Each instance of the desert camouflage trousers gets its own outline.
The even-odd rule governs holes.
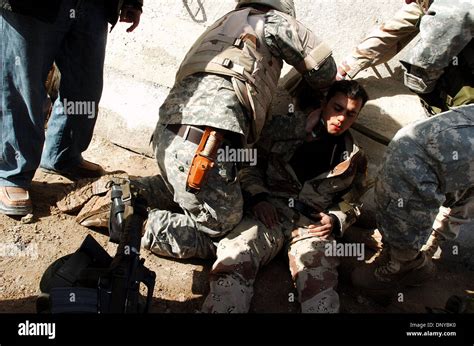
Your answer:
[[[297,222],[291,222],[287,215],[295,213],[282,202],[278,204],[271,201],[278,206],[278,211],[282,216],[279,226],[270,230],[252,216],[246,215],[240,224],[220,241],[217,248],[217,257],[210,274],[210,291],[203,305],[202,312],[209,313],[247,313],[250,308],[251,300],[253,296],[253,286],[259,269],[273,259],[284,246],[288,254],[289,268],[297,291],[302,313],[338,313],[340,306],[338,294],[335,290],[338,280],[337,268],[339,261],[337,257],[325,257],[325,250],[326,244],[334,242],[334,238],[322,239],[308,234],[304,227],[314,222],[302,216]]]
[[[169,206],[165,208],[158,208],[151,210],[145,228],[145,233],[142,239],[142,246],[154,253],[163,256],[177,258],[214,258],[216,249],[214,243],[237,225],[243,216],[243,201],[239,183],[236,179],[236,172],[232,163],[218,162],[209,175],[208,181],[199,194],[195,195],[186,191],[186,184],[188,172],[197,148],[196,144],[185,140],[169,130],[164,126],[158,123],[154,135],[154,142],[155,152],[162,179],[158,177],[143,178],[138,181],[148,187],[160,204]]]
[[[474,216],[474,104],[457,108],[428,119],[414,123],[400,130],[390,144],[376,185],[375,194],[377,210],[377,222],[386,242],[398,248],[410,248],[418,251],[426,241],[433,230],[450,240],[454,239],[458,236],[461,225],[473,220]]]

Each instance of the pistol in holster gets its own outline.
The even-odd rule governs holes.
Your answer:
[[[193,159],[187,178],[186,191],[195,194],[199,193],[207,180],[210,170],[214,167],[218,149],[219,149],[224,139],[223,134],[210,127],[206,127]]]

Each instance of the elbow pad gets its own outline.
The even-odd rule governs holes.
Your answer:
[[[308,54],[300,63],[295,66],[296,70],[302,74],[314,70],[318,70],[326,61],[332,54],[332,50],[326,43],[322,42],[315,47],[315,48],[311,50]]]

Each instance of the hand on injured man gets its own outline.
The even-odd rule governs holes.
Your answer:
[[[269,202],[265,201],[261,201],[253,206],[252,209],[253,213],[267,228],[272,229],[280,224],[277,211],[274,205]]]
[[[312,224],[305,227],[308,229],[308,234],[312,234],[320,238],[325,239],[330,236],[334,228],[335,223],[334,216],[329,215],[322,212],[313,216],[315,220],[320,219],[317,224]]]

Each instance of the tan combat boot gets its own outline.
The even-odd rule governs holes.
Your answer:
[[[424,252],[408,249],[404,250],[389,247],[383,250],[383,254],[372,264],[363,266],[355,269],[352,274],[352,281],[355,286],[370,294],[378,295],[391,294],[395,293],[398,289],[409,286],[419,286],[433,277],[435,273],[435,267],[430,258]]]
[[[85,227],[108,228],[109,224],[110,211],[111,207],[111,192],[109,191],[103,196],[93,196],[84,206],[79,213],[76,218],[76,222]]]
[[[78,223],[86,227],[102,227],[107,228],[109,219],[111,200],[111,183],[121,184],[129,180],[128,174],[124,172],[119,171],[103,176],[98,179],[86,179],[80,180],[69,187],[67,193],[62,199],[57,202],[58,209],[62,212],[71,214],[79,212],[76,218]]]
[[[127,173],[122,171],[117,171],[98,178],[94,178],[82,179],[70,185],[65,192],[65,194],[57,203],[57,207],[61,212],[70,214],[72,213],[76,213],[80,210],[95,196],[105,196],[110,190],[110,185],[112,182],[121,183],[126,181],[130,178]]]
[[[57,202],[57,207],[61,212],[71,214],[77,214],[76,218],[76,222],[85,227],[104,228],[108,228],[112,200],[111,199],[111,188],[112,184],[117,184],[122,185],[123,193],[123,201],[127,204],[131,199],[131,194],[135,195],[138,194],[147,201],[154,199],[149,186],[135,180],[130,180],[128,174],[121,171],[117,171],[97,179],[82,179],[70,186],[65,196]]]

